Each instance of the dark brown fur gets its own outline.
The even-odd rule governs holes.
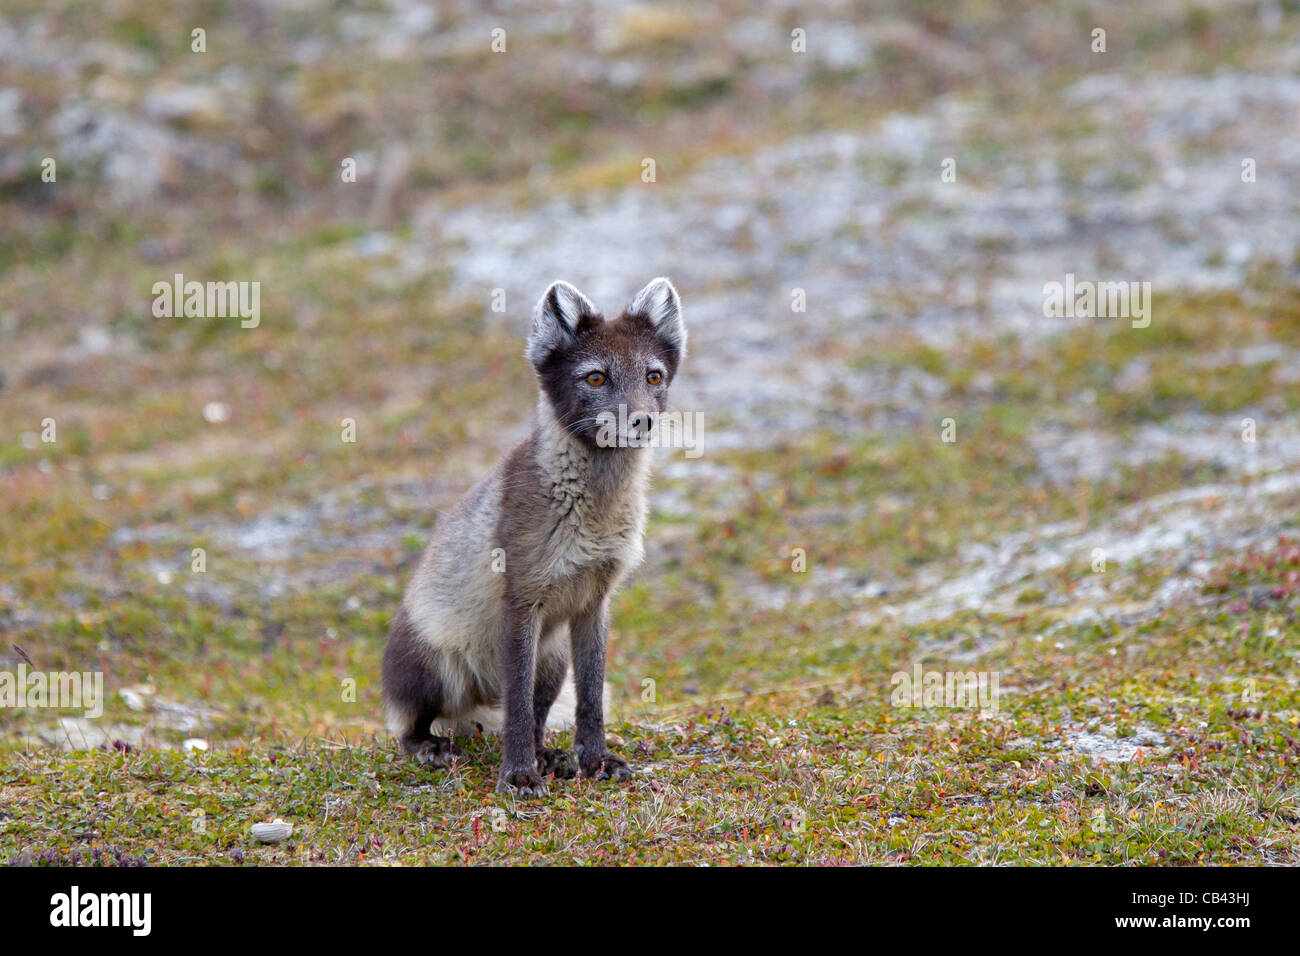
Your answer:
[[[422,762],[435,766],[443,766],[456,749],[449,738],[434,735],[431,730],[431,723],[440,716],[443,693],[441,674],[434,654],[418,637],[404,608],[400,606],[391,626],[382,664],[382,681],[386,692],[392,699],[407,702],[416,716],[412,727],[400,740],[402,748]]]

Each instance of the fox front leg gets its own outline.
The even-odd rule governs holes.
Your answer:
[[[603,696],[606,650],[609,627],[608,599],[602,599],[597,607],[571,622],[571,643],[577,701],[574,747],[583,776],[592,779],[626,780],[631,778],[632,770],[624,759],[608,751],[606,742],[603,712]]]
[[[541,627],[540,613],[534,607],[518,607],[508,601],[503,620],[502,644],[500,651],[501,672],[505,701],[503,736],[503,759],[497,789],[501,792],[512,792],[522,796],[542,796],[547,788],[538,770],[534,722],[534,686],[537,648]]]

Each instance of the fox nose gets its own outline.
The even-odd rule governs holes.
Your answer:
[[[629,419],[629,426],[630,430],[633,435],[642,436],[650,434],[653,423],[653,419],[650,413],[644,412],[639,412],[631,415]]]

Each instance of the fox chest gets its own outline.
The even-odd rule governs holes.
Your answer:
[[[639,538],[616,539],[603,537],[595,541],[573,541],[557,552],[546,568],[545,582],[536,589],[537,604],[545,610],[546,631],[550,631],[554,625],[571,619],[598,606],[618,585],[629,569],[640,559],[641,550]]]
[[[605,573],[608,569],[625,570],[640,562],[643,556],[644,507],[637,501],[612,514],[584,514],[581,508],[576,507],[559,516],[547,545],[545,565],[553,584],[585,571]]]
[[[643,537],[647,514],[648,457],[632,453],[626,456],[595,463],[583,457],[543,456],[543,493],[531,501],[532,510],[516,509],[512,514],[518,534],[514,537],[523,561],[510,589],[517,598],[545,605],[558,614],[585,611],[619,583],[624,574],[643,559]]]

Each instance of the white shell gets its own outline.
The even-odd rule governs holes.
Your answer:
[[[278,843],[288,838],[293,832],[292,825],[277,818],[274,822],[253,824],[252,829],[252,836],[261,843]]]

